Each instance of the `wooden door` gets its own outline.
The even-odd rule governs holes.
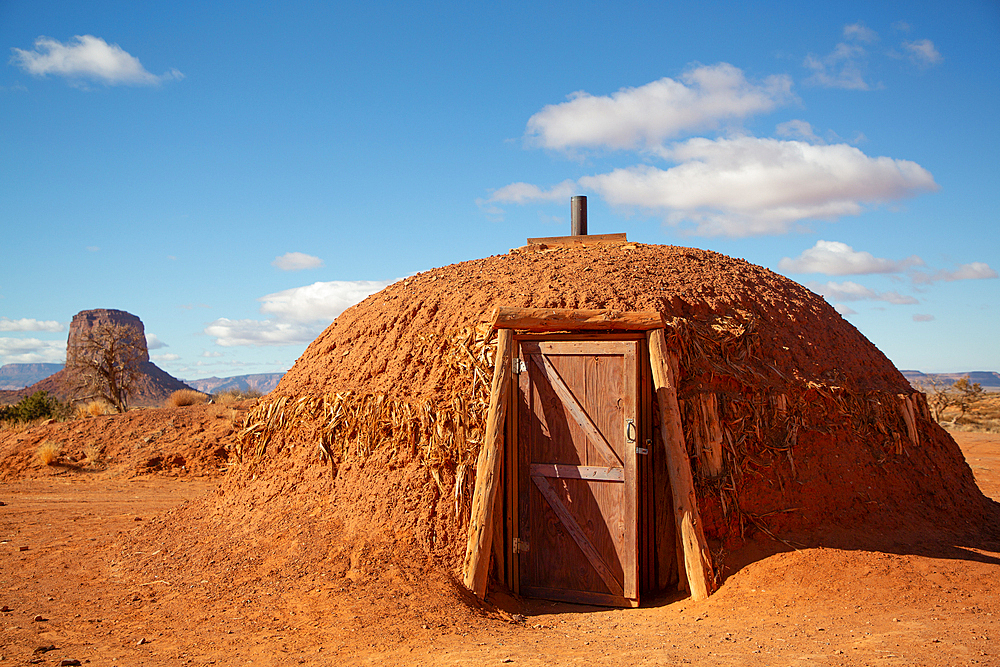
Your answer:
[[[513,549],[517,560],[517,589],[523,595],[591,604],[631,606],[638,605],[637,564],[637,485],[636,452],[639,424],[637,412],[639,342],[632,340],[541,341],[521,340],[518,345],[516,437],[518,521]]]

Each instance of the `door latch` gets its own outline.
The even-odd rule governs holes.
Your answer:
[[[651,446],[652,442],[649,438],[645,442],[645,447],[636,446],[635,450],[636,454],[647,455]]]
[[[625,419],[625,430],[626,444],[634,444],[636,441],[636,434],[635,419]]]
[[[512,371],[514,375],[518,375],[522,372],[527,371],[527,367],[523,359],[516,357],[512,359]]]

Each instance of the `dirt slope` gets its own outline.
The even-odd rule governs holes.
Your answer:
[[[117,477],[153,473],[189,474],[217,476],[227,469],[233,447],[233,439],[243,415],[250,406],[250,401],[231,406],[205,405],[176,408],[137,409],[121,415],[110,415],[47,423],[27,429],[0,429],[0,481],[25,478],[59,476],[74,472],[95,473],[105,471]],[[38,447],[47,442],[58,444],[61,454],[55,465],[44,465],[35,458]]]

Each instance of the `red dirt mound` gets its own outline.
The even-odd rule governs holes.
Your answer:
[[[716,393],[726,435],[726,474],[714,479],[694,473],[705,530],[714,549],[737,549],[755,530],[804,543],[820,543],[829,530],[893,531],[915,522],[966,531],[996,520],[996,506],[981,495],[956,443],[923,413],[908,429],[900,405],[913,405],[912,388],[886,357],[818,295],[767,269],[713,252],[680,247],[627,244],[569,249],[529,247],[503,255],[442,267],[400,281],[341,314],[310,346],[274,391],[250,414],[244,466],[224,483],[227,504],[257,503],[270,493],[297,494],[300,481],[322,473],[331,475],[329,515],[345,525],[345,537],[421,546],[438,564],[456,573],[462,563],[478,436],[485,417],[482,396],[493,363],[452,332],[479,326],[496,306],[631,310],[657,310],[668,322],[669,340],[682,352],[678,392],[681,400]],[[319,465],[321,448],[331,451],[333,466]],[[464,371],[454,359],[472,360]]]

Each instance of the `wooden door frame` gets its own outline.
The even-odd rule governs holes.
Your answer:
[[[486,431],[477,461],[476,472],[462,581],[478,597],[485,598],[495,531],[500,533],[495,541],[503,541],[505,532],[510,537],[509,527],[496,518],[496,507],[500,506],[502,516],[504,503],[497,487],[504,487],[503,478],[510,476],[509,448],[503,445],[511,436],[506,416],[511,390],[511,348],[514,329],[524,332],[574,332],[585,336],[605,335],[609,332],[646,332],[648,357],[660,419],[660,442],[666,459],[677,531],[681,539],[685,573],[693,600],[703,600],[715,590],[716,582],[699,514],[689,459],[677,399],[676,384],[679,366],[677,355],[667,348],[665,333],[666,324],[661,314],[655,311],[631,312],[608,310],[587,310],[496,307],[491,316],[492,329],[499,331]],[[505,562],[500,569],[510,571],[511,558],[502,558]]]

